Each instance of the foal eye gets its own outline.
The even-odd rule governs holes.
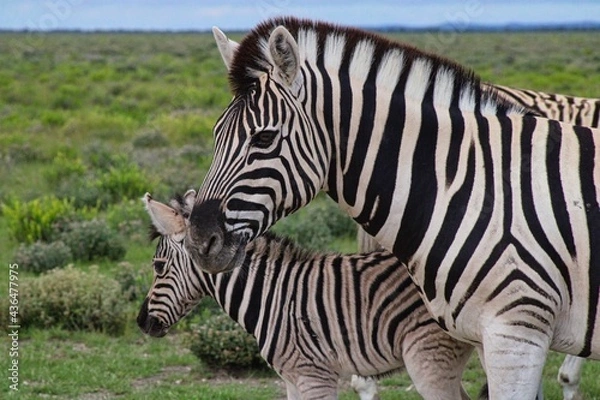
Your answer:
[[[251,139],[251,145],[260,148],[266,148],[270,146],[277,135],[277,131],[271,130],[264,130],[254,134]]]
[[[160,275],[164,273],[164,270],[166,265],[166,261],[164,260],[155,259],[153,263],[154,268],[157,275]]]

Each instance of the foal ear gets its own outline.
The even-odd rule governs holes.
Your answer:
[[[193,207],[194,206],[197,193],[194,189],[190,189],[184,194],[183,199],[184,207],[185,211],[189,214],[191,214]]]
[[[212,28],[213,35],[222,58],[225,65],[228,71],[229,71],[235,53],[239,45],[238,43],[227,38],[227,37],[217,26]]]
[[[142,199],[146,209],[151,218],[153,225],[161,235],[169,236],[174,234],[184,232],[186,227],[184,219],[182,215],[178,213],[175,209],[167,205],[154,200],[149,193],[146,193]]]
[[[283,82],[289,86],[293,84],[300,67],[299,52],[297,42],[286,28],[282,26],[277,26],[272,32],[269,38],[269,50],[272,58],[275,64],[275,73],[281,78]]]

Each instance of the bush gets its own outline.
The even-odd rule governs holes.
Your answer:
[[[150,148],[165,147],[169,145],[168,141],[165,136],[159,132],[151,131],[140,134],[133,139],[133,146],[136,148]]]
[[[151,268],[136,268],[129,262],[124,261],[119,263],[117,273],[116,271],[115,278],[120,286],[125,299],[129,301],[143,300],[149,291],[150,287],[152,273],[151,272]]]
[[[346,215],[333,202],[320,200],[312,203],[305,208],[300,210],[289,218],[281,220],[275,225],[274,229],[278,234],[286,236],[297,242],[302,246],[318,250],[325,250],[330,247],[333,240],[341,236],[356,235],[356,224]]]
[[[93,268],[88,272],[81,271],[69,266],[63,269],[54,269],[36,278],[24,279],[19,283],[21,327],[36,327],[43,328],[56,327],[71,330],[80,330],[101,331],[113,334],[122,333],[127,321],[126,304],[118,282],[113,279],[103,275]]]
[[[83,148],[82,152],[83,156],[92,169],[107,171],[115,165],[120,165],[127,161],[127,157],[123,154],[115,154],[114,150],[104,142],[95,140],[91,142],[91,143]]]
[[[266,363],[260,356],[258,346],[254,337],[246,332],[228,316],[222,313],[209,318],[202,324],[193,328],[193,331],[190,346],[191,351],[206,364],[211,367],[216,367],[233,369],[265,367]]]
[[[55,190],[56,195],[60,198],[65,198],[70,199],[71,203],[75,209],[79,210],[84,209],[101,209],[112,203],[113,199],[110,193],[103,191],[95,185],[94,179],[89,176],[72,176],[64,180],[63,178]]]
[[[22,244],[17,250],[14,257],[15,262],[19,265],[22,270],[35,273],[43,272],[54,268],[66,266],[72,259],[71,249],[61,241],[47,243],[38,241],[30,245],[26,245]]]
[[[125,164],[118,167],[112,167],[100,176],[95,184],[99,191],[109,193],[113,203],[126,199],[136,199],[142,197],[150,183],[148,179],[136,164]]]
[[[16,163],[30,163],[36,161],[43,161],[43,156],[41,152],[34,146],[28,143],[18,144],[19,143],[14,143],[7,146],[5,157],[9,160]]]
[[[139,199],[135,199],[119,203],[109,206],[106,212],[106,220],[111,229],[121,233],[122,235],[126,235],[129,239],[147,243],[148,227],[150,223],[150,219],[142,203]]]
[[[73,213],[73,208],[69,199],[59,199],[53,196],[46,196],[28,202],[24,202],[17,200],[12,200],[2,205],[2,211],[6,219],[10,235],[17,241],[27,243],[32,243],[36,241],[49,241],[53,231],[53,225],[62,219],[67,219],[71,217]]]
[[[86,172],[86,168],[82,161],[79,157],[73,158],[68,157],[65,153],[59,152],[54,159],[51,166],[44,170],[44,175],[50,184],[56,185],[63,180],[72,176],[81,176]]]
[[[110,228],[105,221],[94,219],[95,220],[74,222],[69,225],[64,232],[59,235],[59,239],[65,243],[71,250],[74,260],[92,260],[100,258],[106,258],[113,261],[119,260],[124,257],[126,250],[119,235]]]
[[[287,219],[281,220],[274,226],[274,231],[281,235],[288,237],[299,244],[303,247],[319,250],[327,249],[329,244],[333,241],[334,237],[331,232],[328,226],[325,222],[327,220],[313,220],[306,212],[298,215],[293,219]]]

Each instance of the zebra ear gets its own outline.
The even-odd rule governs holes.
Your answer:
[[[300,66],[298,45],[296,41],[288,30],[282,26],[278,26],[272,32],[269,39],[269,50],[272,58],[275,64],[275,72],[287,85],[291,85],[294,81],[299,70]]]
[[[183,197],[183,201],[185,209],[188,214],[191,214],[191,212],[195,203],[196,196],[197,194],[195,190],[194,189],[190,189],[185,193]]]
[[[227,38],[227,37],[217,26],[212,28],[214,38],[224,63],[229,72],[229,70],[235,53],[239,45],[238,43]]]
[[[151,218],[153,225],[161,235],[172,235],[178,233],[184,232],[186,227],[183,216],[176,211],[176,210],[169,206],[154,200],[149,193],[146,193],[142,199],[146,209]]]

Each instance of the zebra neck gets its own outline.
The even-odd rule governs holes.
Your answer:
[[[359,224],[385,247],[393,251],[405,263],[416,251],[431,219],[439,187],[464,186],[468,180],[465,174],[474,174],[478,143],[486,143],[485,136],[490,134],[486,120],[499,117],[486,115],[476,109],[466,110],[466,103],[461,109],[460,102],[449,107],[442,107],[431,100],[435,89],[429,88],[422,93],[421,104],[407,103],[402,94],[390,97],[380,118],[376,117],[370,125],[362,122],[356,125],[365,127],[339,135],[335,144],[327,182],[327,193]],[[403,239],[398,242],[384,242],[398,237]],[[374,104],[381,104],[378,97]],[[362,118],[368,118],[364,112]]]
[[[228,273],[207,276],[208,280],[213,282],[212,296],[227,314],[238,323],[249,333],[253,334],[260,342],[268,334],[261,330],[270,324],[265,323],[265,319],[271,318],[271,307],[273,307],[274,297],[284,286],[283,282],[289,276],[288,272],[292,265],[295,272],[303,268],[303,262],[311,260],[318,256],[295,246],[295,245],[287,239],[276,237],[268,232],[247,245],[243,265]]]
[[[247,332],[257,336],[256,330],[259,320],[265,312],[261,294],[265,277],[269,275],[271,269],[276,268],[275,262],[271,260],[273,256],[272,251],[268,245],[270,240],[261,237],[247,245],[245,257],[241,265],[230,272],[215,275],[203,274],[205,279],[210,287],[209,291],[211,295],[220,306],[231,318],[242,326]]]

